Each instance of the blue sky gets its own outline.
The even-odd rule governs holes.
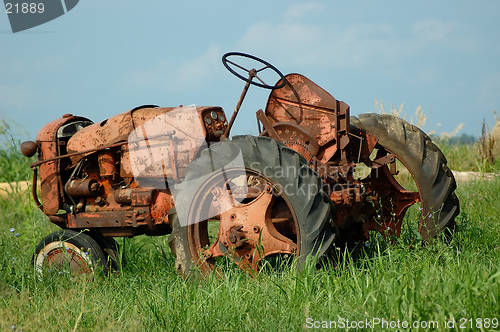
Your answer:
[[[220,59],[225,52],[236,51],[251,53],[272,63],[284,73],[297,72],[305,75],[328,91],[336,98],[350,104],[352,115],[376,111],[373,98],[383,101],[386,108],[403,105],[407,121],[414,117],[415,110],[420,104],[427,117],[424,131],[452,132],[461,123],[465,123],[461,132],[478,136],[483,117],[491,127],[495,122],[492,110],[500,111],[500,1],[238,1],[234,0],[148,1],[111,0],[101,1],[81,0],[73,10],[50,22],[26,31],[12,34],[6,13],[0,13],[0,117],[17,123],[16,130],[33,140],[41,126],[66,113],[85,116],[96,122],[143,104],[156,104],[161,106],[196,105],[220,105],[230,115],[245,84],[225,70]],[[251,87],[234,127],[233,134],[257,133],[255,111],[265,107],[269,90]]]

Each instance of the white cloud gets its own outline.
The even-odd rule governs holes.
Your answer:
[[[312,61],[311,54],[316,52],[321,44],[321,38],[322,33],[320,28],[315,26],[295,23],[291,24],[285,23],[275,24],[268,22],[259,22],[249,27],[245,34],[237,44],[236,49],[250,49],[253,54],[266,53],[276,54],[284,58],[285,62],[294,59],[296,62],[298,57],[305,57]]]
[[[220,65],[220,55],[221,51],[218,46],[212,45],[204,54],[200,56],[193,59],[189,59],[181,64],[176,73],[176,77],[178,82],[191,84],[192,82],[197,80],[202,81],[208,79],[213,72],[213,68],[218,65]]]
[[[464,49],[465,45],[473,45],[477,48],[479,43],[464,24],[434,19],[424,19],[413,22],[409,22],[400,29],[389,22],[373,23],[348,23],[332,21],[325,24],[307,24],[295,21],[292,23],[290,19],[294,17],[300,17],[309,11],[321,9],[321,5],[312,3],[290,6],[280,22],[261,21],[250,26],[240,40],[236,43],[236,48],[250,50],[254,54],[272,54],[274,58],[279,58],[282,65],[312,67],[329,69],[336,68],[353,68],[362,69],[368,67],[377,67],[383,65],[396,65],[400,63],[407,63],[408,59],[415,59],[423,55],[439,52],[444,49],[448,51],[475,52]]]
[[[316,3],[312,2],[313,3],[296,4],[289,6],[286,12],[285,13],[285,19],[290,20],[294,20],[299,19],[303,17],[309,12],[314,12],[321,11],[325,9],[325,5],[320,3]]]
[[[462,22],[445,21],[433,18],[427,18],[413,23],[412,34],[410,41],[416,46],[414,50],[419,51],[433,50],[435,52],[446,50],[469,54],[473,54],[482,48],[483,43],[483,37],[474,27]]]
[[[171,91],[184,91],[187,89],[204,86],[213,74],[216,68],[220,67],[220,50],[218,46],[212,45],[205,53],[196,57],[185,59],[174,59],[170,57],[165,58],[159,61],[152,67],[127,73],[119,85],[126,85],[128,89],[137,87],[142,88],[146,87]]]
[[[418,21],[413,24],[413,32],[415,36],[419,39],[423,39],[434,42],[443,40],[450,36],[457,27],[457,24],[436,19],[432,18],[422,20]]]
[[[328,27],[309,24],[293,23],[282,23],[258,22],[250,27],[237,44],[237,49],[249,49],[255,54],[272,54],[280,58],[280,63],[292,66],[321,67],[346,67],[361,66],[370,59],[379,59],[389,61],[403,51],[400,47],[396,47],[392,38],[393,28],[387,24],[358,24],[346,28],[333,25]]]

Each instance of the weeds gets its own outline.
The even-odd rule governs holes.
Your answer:
[[[29,166],[29,162],[33,162],[36,158],[25,158],[20,152],[20,140],[15,138],[13,134],[11,134],[11,126],[5,120],[0,120],[0,143],[2,148],[0,150],[0,182],[15,182],[26,181],[31,182],[33,173]]]
[[[482,128],[482,132],[481,136],[479,140],[479,147],[480,155],[483,160],[491,165],[495,165],[494,147],[495,149],[495,139],[492,135],[484,120],[483,121]]]
[[[93,281],[68,275],[51,275],[40,282],[31,262],[34,249],[39,241],[56,229],[33,203],[28,192],[17,191],[0,200],[0,330],[5,331],[145,331],[201,331],[244,330],[248,331],[299,330],[307,327],[306,320],[336,322],[346,318],[352,321],[379,319],[414,322],[435,321],[439,324],[434,330],[445,331],[443,321],[453,319],[458,323],[460,319],[499,318],[500,303],[500,204],[497,198],[500,179],[459,186],[456,192],[461,202],[461,213],[457,219],[457,231],[452,242],[438,241],[423,246],[419,241],[408,246],[414,239],[414,226],[420,219],[418,208],[410,209],[404,219],[401,238],[390,239],[373,232],[368,244],[355,259],[346,251],[336,266],[328,265],[318,270],[314,259],[310,258],[300,271],[291,264],[279,264],[279,273],[264,269],[254,278],[238,269],[226,269],[221,278],[214,274],[204,279],[183,279],[176,275],[174,267],[175,258],[170,251],[166,237],[151,237],[141,236],[130,239],[119,239],[120,252],[128,261],[118,273],[97,276]],[[449,163],[457,167],[469,167],[478,156],[478,148],[458,147],[458,152],[443,144]],[[26,159],[13,150],[0,155],[0,168],[11,162],[19,163],[5,179],[15,180],[18,174],[31,175]],[[467,154],[474,155],[466,161]]]
[[[494,172],[499,168],[500,152],[500,120],[494,110],[496,123],[491,131],[483,119],[482,132],[481,136],[476,143],[472,143],[476,139],[467,135],[457,136],[463,127],[463,123],[459,124],[453,132],[441,132],[438,137],[433,130],[427,133],[438,146],[449,160],[448,166],[453,170],[458,171],[471,171],[485,173]],[[403,111],[403,103],[399,108],[395,108],[391,102],[390,111],[386,111],[384,104],[375,97],[375,108],[378,113],[383,114],[388,114],[399,117],[406,120],[407,115]],[[427,117],[419,105],[408,121],[413,125],[415,120],[418,128],[425,129],[427,121]],[[463,144],[462,141],[471,142],[470,144]],[[440,126],[439,122],[436,126]]]
[[[93,281],[61,275],[49,276],[42,284],[38,281],[31,265],[31,256],[36,244],[27,236],[24,224],[34,222],[29,218],[37,218],[37,242],[52,231],[47,220],[37,214],[13,220],[0,228],[0,292],[3,300],[0,304],[0,325],[2,330],[9,330],[13,324],[17,329],[42,331],[105,330],[111,331],[202,330],[298,330],[304,326],[306,318],[331,321],[343,318],[353,320],[380,318],[413,321],[435,320],[441,323],[450,318],[495,317],[500,311],[500,273],[499,206],[493,195],[500,187],[500,180],[461,187],[457,190],[464,210],[457,220],[459,230],[450,243],[438,241],[429,245],[409,247],[404,227],[401,238],[394,240],[372,234],[368,246],[354,259],[347,251],[337,266],[329,266],[316,270],[314,260],[310,259],[300,271],[289,264],[282,265],[280,273],[261,271],[255,279],[238,269],[225,269],[222,277],[212,275],[204,280],[179,278],[175,273],[173,256],[164,237],[139,237],[121,240],[127,263],[120,273],[98,277]],[[11,210],[23,209],[12,197],[6,201],[12,205]],[[407,215],[405,225],[418,216],[416,211]]]

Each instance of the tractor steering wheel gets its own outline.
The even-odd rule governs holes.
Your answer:
[[[238,52],[230,52],[223,55],[222,60],[225,67],[234,75],[248,83],[264,88],[269,89],[278,89],[284,87],[286,83],[286,80],[283,74],[275,67],[269,63],[259,58],[252,55]],[[243,57],[252,59],[265,65],[265,66],[259,69],[253,69],[249,70],[238,64],[228,59],[230,56]],[[268,68],[269,68],[279,75],[281,83],[276,85],[268,85],[256,74]],[[243,76],[228,65],[230,64],[250,74],[248,78]],[[255,78],[262,83],[255,82],[251,79]]]

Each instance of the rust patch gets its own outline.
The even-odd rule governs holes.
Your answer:
[[[55,215],[60,208],[62,187],[60,184],[60,160],[55,160],[41,165],[39,170],[41,186],[42,198],[43,203],[42,208],[43,212],[48,215]],[[67,123],[79,120],[89,120],[85,118],[73,116],[66,116],[53,121],[44,126],[38,133],[36,143],[39,147],[38,152],[40,161],[57,157],[57,132],[60,127]]]
[[[315,138],[320,147],[319,151],[316,155],[319,160],[325,163],[339,150],[343,151],[342,159],[345,163],[347,161],[344,150],[347,146],[350,140],[349,135],[350,126],[349,121],[349,106],[345,103],[337,100],[327,92],[310,80],[304,76],[299,74],[290,74],[285,76],[287,83],[283,88],[274,90],[271,93],[268,100],[265,113],[273,123],[279,123],[284,122],[300,126],[304,132]]]
[[[150,206],[150,213],[155,225],[162,224],[170,224],[168,217],[168,212],[173,206],[173,199],[170,193],[167,189],[166,191],[157,191],[152,204]]]
[[[212,244],[210,248],[205,254],[214,257],[226,255],[221,249],[221,245],[227,248],[241,268],[245,270],[250,269],[256,271],[260,260],[267,256],[275,254],[291,254],[295,252],[297,248],[296,244],[292,241],[279,233],[274,227],[270,209],[273,199],[272,188],[268,185],[265,190],[256,198],[251,202],[247,204],[240,204],[233,206],[231,202],[231,198],[219,188],[214,188],[214,194],[222,211],[226,211],[221,214],[219,231],[217,240]]]

